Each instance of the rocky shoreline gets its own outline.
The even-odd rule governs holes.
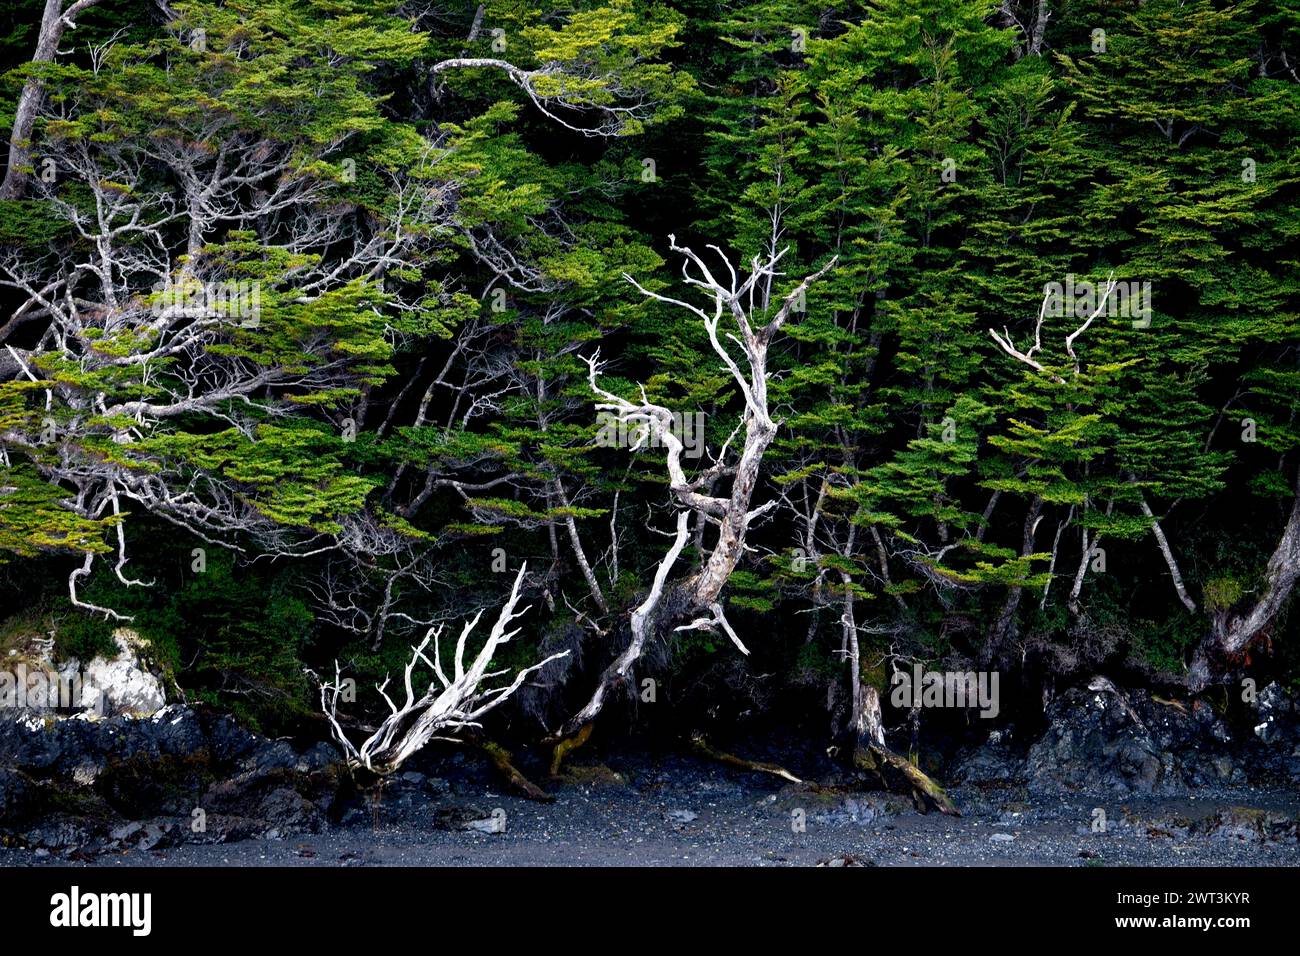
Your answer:
[[[1203,698],[1190,701],[1164,699],[1144,689],[1122,690],[1106,678],[1094,678],[1083,686],[1069,688],[1050,702],[1045,710],[1046,729],[1032,741],[1019,741],[1013,728],[994,730],[984,744],[958,757],[953,775],[958,782],[975,785],[1023,784],[1036,793],[1067,793],[1080,790],[1174,796],[1214,787],[1254,785],[1283,788],[1300,784],[1300,710],[1295,699],[1275,683],[1263,688],[1252,703],[1249,724],[1233,728]]]
[[[147,717],[77,718],[61,719],[29,715],[0,722],[0,840],[6,843],[86,856],[130,846],[147,848],[177,842],[227,842],[259,836],[320,831],[340,793],[342,779],[335,749],[323,743],[301,752],[286,742],[269,740],[242,729],[231,717],[173,704]]]
[[[830,771],[811,789],[671,751],[592,753],[553,785],[554,804],[522,799],[474,752],[437,747],[380,787],[358,788],[330,743],[299,748],[245,731],[228,714],[173,704],[147,716],[9,715],[0,725],[0,864],[440,863],[584,863],[893,864],[1300,863],[1300,707],[1275,684],[1258,694],[1251,727],[1231,727],[1204,702],[1177,702],[1096,679],[1049,702],[1044,731],[1023,741],[1012,726],[995,729],[984,743],[955,754],[939,773],[964,813],[961,819],[919,814],[904,796],[862,790],[862,781]]]

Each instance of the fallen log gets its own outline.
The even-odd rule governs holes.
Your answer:
[[[570,736],[562,736],[555,740],[549,774],[550,779],[560,779],[563,761],[568,754],[584,745],[590,737],[593,729],[593,723],[586,723],[580,727]]]
[[[919,812],[925,813],[934,808],[947,815],[960,816],[960,810],[943,789],[922,771],[905,758],[895,753],[886,746],[873,743],[857,750],[854,755],[854,764],[857,769],[873,773],[885,789],[892,792],[909,792]],[[715,749],[702,734],[696,733],[690,737],[691,750],[699,755],[738,769],[769,774],[815,791],[830,791],[835,789],[813,781],[804,780],[778,764],[747,759]]]
[[[875,743],[854,749],[853,764],[857,769],[877,776],[886,790],[893,792],[909,791],[918,812],[925,813],[934,808],[947,815],[961,816],[960,810],[942,788],[909,760],[884,746]]]
[[[470,736],[467,741],[485,754],[496,769],[514,789],[530,799],[542,802],[553,802],[555,798],[532,782],[514,766],[512,753],[494,741],[478,735]]]
[[[702,734],[696,733],[690,736],[691,749],[697,754],[730,766],[745,770],[773,775],[793,783],[806,786],[810,784],[777,764],[766,762],[748,760],[716,749],[710,745]]]

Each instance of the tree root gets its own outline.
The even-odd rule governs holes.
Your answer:
[[[894,791],[910,790],[913,802],[919,812],[925,813],[934,808],[947,815],[961,816],[960,810],[943,789],[927,775],[908,760],[885,747],[873,743],[855,748],[852,762],[857,769],[876,775],[887,790]]]
[[[555,798],[533,783],[514,766],[512,753],[487,737],[476,736],[467,739],[469,743],[482,751],[512,787],[530,799],[542,802],[553,802]]]
[[[717,750],[710,745],[701,733],[693,733],[690,738],[691,749],[697,754],[730,766],[746,770],[770,774],[793,783],[806,786],[817,786],[803,780],[779,765],[772,763],[750,760]]]
[[[563,761],[568,754],[584,745],[590,737],[593,729],[593,724],[589,722],[580,727],[576,732],[569,736],[562,737],[555,742],[552,757],[549,773],[549,777],[554,780],[561,778],[561,769]]]

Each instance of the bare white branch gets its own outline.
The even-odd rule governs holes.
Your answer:
[[[344,683],[337,665],[334,682],[320,684],[321,706],[350,765],[382,774],[392,773],[436,736],[480,725],[481,718],[506,700],[521,687],[528,676],[553,661],[569,655],[565,650],[517,672],[511,683],[488,689],[484,683],[504,672],[487,671],[496,650],[519,632],[509,626],[528,610],[516,611],[527,564],[518,571],[509,597],[498,616],[482,648],[465,667],[466,640],[483,615],[481,611],[464,625],[456,645],[453,678],[449,681],[442,669],[438,643],[443,628],[431,628],[419,645],[412,648],[412,656],[404,671],[405,701],[399,706],[386,693],[387,680],[379,687],[392,712],[359,747],[352,743],[339,724],[337,709]],[[413,678],[415,668],[422,663],[430,667],[436,680],[431,680],[423,694],[416,696]],[[424,650],[433,643],[435,658],[430,662]]]

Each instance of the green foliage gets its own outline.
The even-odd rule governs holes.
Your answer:
[[[1217,618],[1252,601],[1296,490],[1300,429],[1299,83],[1300,34],[1293,2],[1188,0],[1053,5],[1043,50],[1034,53],[994,0],[876,0],[831,8],[801,0],[453,4],[430,14],[364,0],[189,0],[163,14],[137,0],[85,13],[53,64],[28,65],[41,4],[24,0],[6,14],[4,109],[11,114],[24,82],[40,80],[48,106],[32,137],[34,161],[60,160],[60,176],[0,205],[0,555],[5,593],[57,617],[63,653],[101,649],[109,623],[69,604],[66,575],[95,557],[82,600],[132,614],[182,688],[271,728],[312,706],[301,666],[343,660],[367,678],[400,671],[415,624],[501,599],[500,557],[529,564],[535,605],[511,661],[578,630],[589,669],[602,666],[663,553],[668,513],[662,451],[603,444],[585,361],[601,349],[604,387],[704,418],[702,472],[743,414],[734,384],[694,314],[641,296],[625,279],[697,302],[664,254],[667,233],[740,263],[784,249],[779,280],[755,294],[758,314],[835,256],[767,354],[769,402],[780,422],[753,502],[780,501],[755,524],[722,601],[742,640],[785,678],[843,679],[849,606],[863,642],[861,679],[883,687],[890,658],[1015,661],[1015,633],[1060,661],[1091,659],[1087,625],[1123,639],[1100,655],[1175,677]],[[1150,284],[1150,314],[1082,311],[1047,292],[1065,281]],[[167,304],[214,281],[257,287],[256,322],[230,308],[162,320]],[[735,653],[724,634],[671,631],[672,657],[686,670]],[[1157,520],[1200,608],[1184,614],[1153,532]],[[708,525],[672,573],[691,575],[714,546]],[[52,318],[41,287],[53,282],[77,320]],[[102,229],[132,266],[98,266]],[[271,161],[271,172],[243,175],[235,157]],[[192,548],[206,547],[208,571],[188,572]],[[1088,564],[1098,540],[1110,553],[1105,572]],[[167,288],[139,278],[159,261]],[[728,495],[726,468],[706,491]]]
[[[142,542],[136,572],[151,575],[152,587],[124,587],[112,578],[97,578],[84,596],[93,603],[118,608],[134,617],[129,625],[148,641],[150,661],[189,693],[234,711],[253,726],[268,732],[278,732],[311,711],[312,697],[302,664],[315,630],[315,618],[290,572],[267,576],[254,568],[237,567],[234,556],[222,549],[208,549],[203,572],[194,571],[187,560],[183,570],[165,559],[166,542]],[[58,616],[58,647],[64,656],[112,649],[103,645],[103,635],[118,626],[67,607]]]

